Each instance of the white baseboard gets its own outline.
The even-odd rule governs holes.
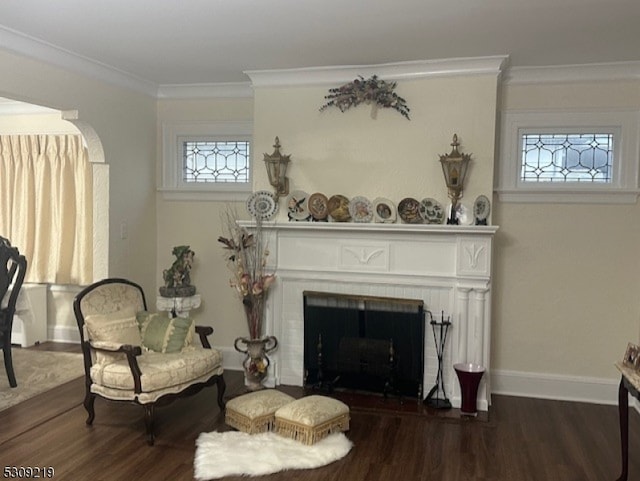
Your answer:
[[[80,337],[79,332],[77,327],[67,326],[49,326],[47,330],[48,332],[48,340],[55,342],[80,343]]]
[[[619,378],[608,379],[604,378],[570,376],[502,370],[494,370],[491,374],[491,385],[492,393],[514,396],[612,405],[617,405]],[[243,354],[239,353],[232,347],[215,346],[223,352],[223,365],[225,370],[242,370]],[[630,405],[640,411],[640,404],[632,398]],[[478,407],[483,410],[483,405]]]
[[[500,394],[525,397],[571,401],[601,404],[617,404],[619,379],[613,379],[558,375],[500,370],[496,370],[491,372],[491,385],[493,394]]]
[[[602,404],[617,405],[619,379],[614,379],[572,376],[502,370],[494,370],[491,374],[491,383],[492,393],[514,396]],[[234,371],[241,371],[244,354],[238,352],[231,346],[213,346],[223,352],[223,366],[225,370]],[[77,328],[68,326],[59,326],[49,329],[49,340],[56,342],[63,342],[80,343],[79,334]],[[635,399],[631,399],[630,406],[640,413],[640,404]]]
[[[245,355],[236,351],[233,347],[221,346],[212,346],[216,349],[221,351],[223,355],[223,367],[225,370],[238,371],[242,371],[242,364]]]

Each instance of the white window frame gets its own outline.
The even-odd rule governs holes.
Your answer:
[[[640,193],[638,181],[640,150],[639,134],[640,122],[640,112],[636,110],[621,109],[615,110],[581,111],[506,111],[502,113],[500,151],[495,190],[500,200],[505,202],[590,203],[635,203]],[[522,133],[613,133],[614,139],[612,174],[612,182],[534,182],[521,180],[522,158]]]
[[[163,162],[162,177],[160,189],[165,200],[200,200],[239,201],[246,200],[247,196],[252,190],[252,158],[249,159],[249,169],[248,182],[244,183],[222,182],[183,182],[183,141],[248,141],[250,145],[250,156],[253,157],[252,144],[252,137],[253,123],[248,121],[214,121],[192,122],[175,121],[162,123],[163,150]]]

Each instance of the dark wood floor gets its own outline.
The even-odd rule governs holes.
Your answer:
[[[373,411],[352,407],[351,429],[347,435],[356,445],[344,459],[320,469],[285,472],[259,478],[271,481],[360,481],[412,480],[447,481],[489,480],[500,481],[614,481],[620,473],[619,433],[616,407],[494,395],[490,416],[477,420],[459,418],[454,410],[446,417],[413,412]],[[215,388],[206,390],[191,398],[178,401],[157,411],[157,439],[154,448],[145,443],[142,410],[139,406],[109,403],[100,399],[96,401],[96,418],[93,427],[85,426],[86,413],[81,404],[83,397],[83,381],[78,379],[0,413],[0,466],[53,466],[57,480],[192,480],[195,441],[199,433],[215,430],[228,430],[216,402]],[[640,417],[634,411],[630,417],[630,480],[640,480]],[[228,395],[242,392],[242,378],[239,372],[227,372]],[[225,480],[246,480],[233,477]]]

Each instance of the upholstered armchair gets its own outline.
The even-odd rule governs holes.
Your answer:
[[[218,350],[212,349],[207,336],[213,333],[213,328],[206,326],[195,326],[192,319],[179,317],[172,318],[165,313],[148,313],[143,288],[127,279],[110,278],[95,283],[82,290],[74,299],[74,311],[80,333],[84,358],[86,392],[84,406],[88,413],[87,424],[91,425],[95,417],[94,404],[96,395],[111,401],[139,404],[144,408],[147,439],[151,446],[154,442],[154,409],[179,397],[194,394],[208,386],[217,385],[217,402],[221,410],[225,410],[223,398],[226,385],[223,375],[222,356]],[[201,345],[195,340],[197,335]]]

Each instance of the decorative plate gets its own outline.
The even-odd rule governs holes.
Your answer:
[[[342,195],[333,195],[328,201],[328,211],[331,219],[337,222],[347,222],[351,220],[351,216],[349,212],[349,200],[346,196]]]
[[[382,223],[393,223],[396,221],[397,213],[395,205],[391,200],[384,198],[376,198],[373,202],[374,218],[375,222]]]
[[[459,225],[470,225],[474,223],[473,215],[471,209],[464,204],[459,202],[456,206],[456,210],[455,214]],[[446,213],[448,218],[451,212],[451,206],[453,205],[449,204]]]
[[[488,198],[483,195],[479,195],[476,199],[474,203],[474,216],[476,221],[486,221],[490,213],[490,202]]]
[[[320,193],[315,193],[310,196],[308,202],[308,209],[310,213],[315,220],[325,220],[329,214],[328,207],[328,199],[324,194]]]
[[[278,203],[274,193],[267,191],[258,191],[252,194],[251,194],[246,203],[247,209],[250,215],[256,219],[269,220],[278,212]]]
[[[365,197],[359,196],[355,196],[350,202],[348,207],[351,217],[354,222],[358,222],[363,223],[371,222],[373,218],[373,206],[371,202]]]
[[[298,221],[303,220],[307,220],[310,216],[308,205],[309,194],[303,191],[293,191],[287,198],[286,204],[287,208],[287,212],[290,220],[294,220]]]
[[[404,198],[399,202],[398,207],[398,213],[400,217],[405,223],[414,224],[424,222],[419,212],[420,208],[420,202],[413,198]]]
[[[436,200],[432,198],[426,198],[421,201],[420,206],[420,214],[426,223],[431,224],[442,224],[444,221],[446,216],[445,213],[444,208],[441,203]]]

